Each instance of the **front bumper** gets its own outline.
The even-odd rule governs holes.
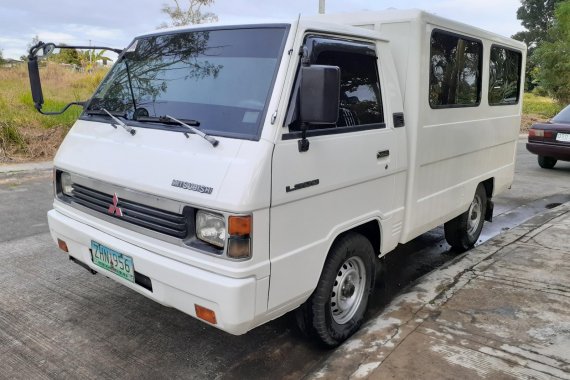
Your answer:
[[[532,153],[542,156],[551,157],[563,161],[570,161],[570,145],[561,145],[544,143],[534,142],[528,142],[526,145],[527,150]]]
[[[265,278],[258,280],[254,277],[235,279],[198,268],[160,255],[124,241],[71,218],[55,210],[50,210],[48,214],[48,221],[52,237],[56,243],[58,238],[66,242],[70,255],[92,269],[118,282],[163,305],[175,308],[196,318],[195,304],[211,309],[216,313],[217,324],[212,326],[236,335],[243,334],[254,327],[257,282],[269,280]],[[152,292],[141,286],[124,279],[94,264],[91,260],[90,246],[92,240],[132,257],[135,270],[151,279],[152,285]]]

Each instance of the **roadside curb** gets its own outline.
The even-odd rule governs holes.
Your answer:
[[[459,256],[442,267],[418,279],[403,293],[395,298],[384,311],[363,325],[360,331],[338,348],[307,377],[312,378],[365,378],[372,374],[398,347],[405,339],[429,318],[440,312],[440,308],[459,290],[475,277],[478,265],[501,256],[505,252],[509,251],[508,247],[526,238],[530,238],[549,227],[550,222],[570,212],[570,202],[537,215],[515,228],[495,237],[466,253]]]
[[[45,161],[43,162],[24,163],[16,164],[0,164],[0,174],[36,171],[45,171],[53,169],[53,161]]]

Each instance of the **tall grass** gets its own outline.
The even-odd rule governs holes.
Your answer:
[[[564,106],[556,102],[551,98],[542,96],[538,96],[534,94],[530,93],[525,93],[523,101],[523,114],[528,115],[535,115],[538,117],[549,119],[556,115]]]
[[[51,158],[65,134],[82,111],[79,107],[73,107],[61,115],[53,116],[44,116],[35,110],[31,95],[27,70],[25,65],[11,68],[0,68],[0,162],[10,159],[32,159]],[[48,63],[45,67],[40,68],[45,103],[43,107],[44,111],[54,111],[60,109],[69,102],[84,100],[90,97],[107,71],[102,69],[92,73],[78,72],[64,66],[52,63]]]

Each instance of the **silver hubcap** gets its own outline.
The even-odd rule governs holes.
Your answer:
[[[469,209],[468,216],[469,214],[468,221],[468,234],[472,236],[476,233],[481,220],[483,216],[482,203],[480,196],[476,194],[472,203]]]
[[[354,256],[346,260],[341,266],[336,276],[331,295],[330,302],[332,315],[335,322],[339,324],[343,324],[347,322],[353,317],[361,303],[364,293],[366,281],[366,271],[363,261],[358,257]]]

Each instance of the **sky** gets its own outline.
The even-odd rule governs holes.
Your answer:
[[[0,46],[4,57],[17,59],[26,53],[27,46],[35,35],[45,42],[85,45],[104,45],[123,49],[136,35],[153,30],[168,19],[160,10],[164,3],[173,3],[173,0],[97,0],[93,1],[69,0],[1,0],[0,5]],[[516,17],[516,12],[521,0],[337,0],[326,0],[326,13],[334,13],[351,11],[419,8],[449,18],[482,28],[508,37],[523,29]],[[318,13],[318,0],[215,0],[215,4],[207,9],[218,15],[220,22],[233,22],[252,18],[294,18],[300,13],[309,15]]]

